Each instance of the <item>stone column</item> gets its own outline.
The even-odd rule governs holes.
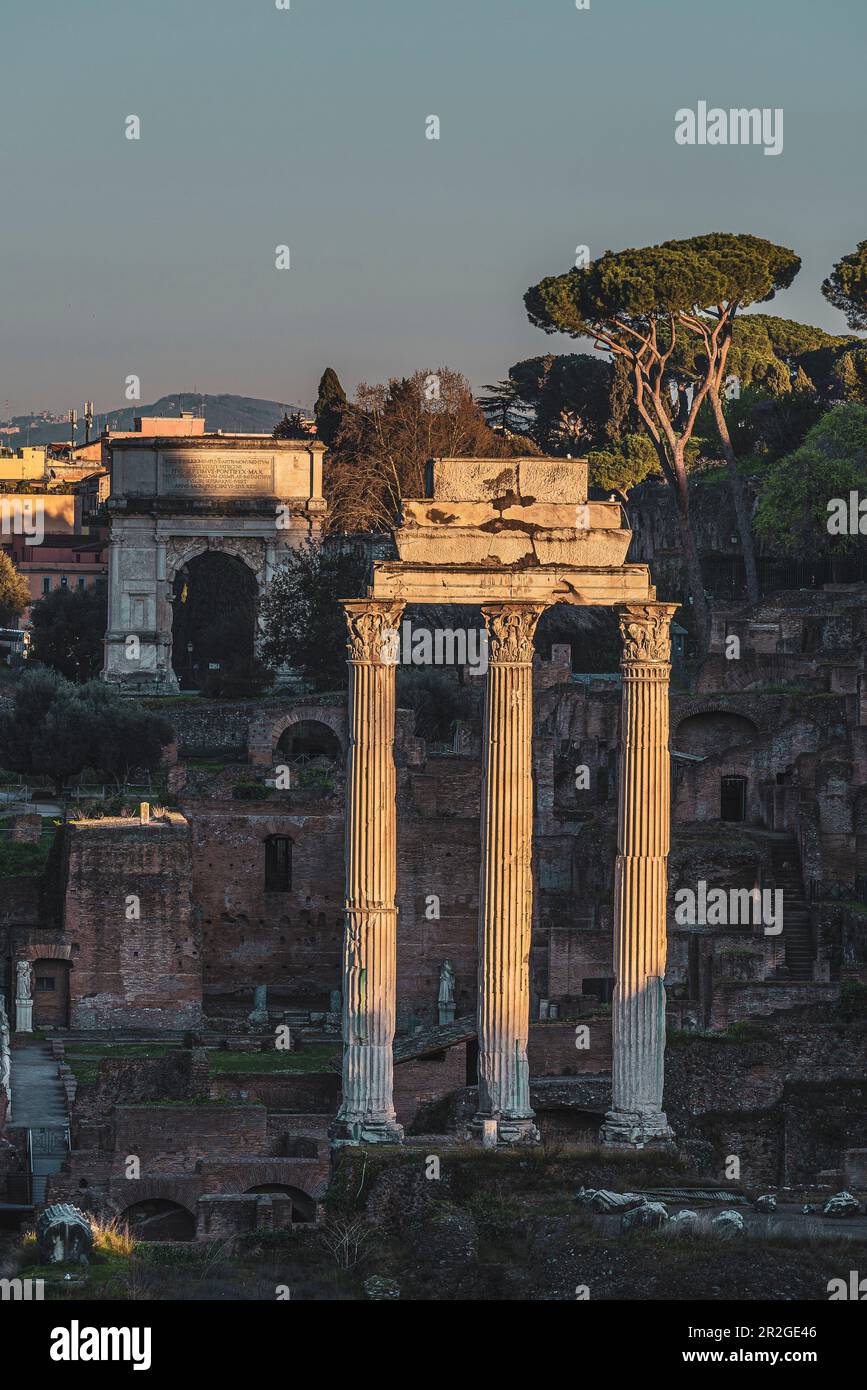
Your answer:
[[[624,649],[621,664],[623,683],[619,785],[618,850],[615,874],[614,928],[613,1071],[612,1106],[599,1133],[603,1145],[636,1147],[670,1147],[674,1140],[662,1107],[664,1067],[667,862],[670,820],[669,692],[670,622],[679,604],[626,604],[617,610]]]
[[[484,1121],[496,1121],[498,1143],[509,1143],[539,1139],[530,1103],[527,1051],[529,1020],[529,963],[532,917],[532,837],[533,815],[532,742],[532,682],[533,632],[545,605],[517,601],[483,607],[489,640],[489,664],[487,672],[482,800],[478,980],[479,1108],[474,1124],[484,1131]]]
[[[396,636],[404,603],[365,599],[343,603],[349,631],[349,712],[350,736],[347,766],[345,866],[346,888],[343,970],[343,1100],[331,1132],[335,1142],[395,1142],[404,1138],[393,1109],[393,1043],[396,1009],[396,784],[393,750],[395,703]]]

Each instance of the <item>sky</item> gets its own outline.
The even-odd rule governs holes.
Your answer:
[[[346,388],[444,365],[465,372],[475,389],[505,376],[511,363],[540,352],[586,350],[587,345],[531,327],[522,304],[526,287],[574,264],[577,245],[591,254],[713,231],[749,232],[794,248],[804,261],[799,277],[769,310],[844,333],[845,319],[822,299],[819,286],[835,261],[866,237],[867,5],[861,0],[595,0],[580,11],[573,0],[289,0],[175,0],[2,0],[0,7],[0,414],[76,408],[93,398],[98,413],[125,406],[125,378],[139,375],[143,403],[176,391],[228,392],[311,405],[323,367],[333,365]],[[776,157],[755,146],[677,145],[675,113],[701,101],[712,107],[783,108],[784,146]],[[276,247],[289,246],[289,269],[276,269]],[[130,115],[140,118],[140,139],[125,138]],[[439,140],[425,138],[430,115],[440,118]]]

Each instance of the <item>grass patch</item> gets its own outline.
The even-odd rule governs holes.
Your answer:
[[[265,1052],[237,1052],[217,1050],[209,1052],[210,1071],[212,1075],[231,1073],[292,1073],[296,1074],[328,1072],[332,1070],[330,1064],[340,1053],[340,1045],[325,1043],[312,1046],[299,1051],[281,1051],[273,1048]]]
[[[65,1045],[65,1059],[77,1080],[82,1083],[94,1082],[98,1079],[100,1064],[106,1058],[154,1058],[164,1056],[175,1049],[168,1045],[158,1044],[106,1044],[74,1043]]]
[[[44,872],[56,831],[49,821],[49,828],[43,830],[40,840],[36,843],[25,843],[13,842],[7,833],[0,834],[0,878],[7,878],[17,876],[39,876]]]

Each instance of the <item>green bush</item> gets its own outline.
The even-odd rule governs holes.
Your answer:
[[[262,783],[250,782],[239,782],[232,788],[232,798],[238,800],[256,800],[265,799],[271,796],[274,789]]]

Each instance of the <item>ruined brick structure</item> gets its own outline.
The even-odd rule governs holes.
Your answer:
[[[36,964],[55,960],[69,981],[69,1023],[74,1027],[184,1028],[204,1014],[245,1017],[255,985],[266,984],[276,1006],[325,1015],[340,984],[344,787],[339,767],[326,786],[295,787],[249,802],[231,797],[234,782],[272,775],[285,729],[318,723],[345,748],[345,699],[288,697],[254,706],[196,705],[191,747],[238,757],[242,737],[248,756],[202,784],[190,768],[177,811],[143,826],[132,820],[75,822],[64,831],[53,887],[28,878],[5,881],[3,958],[8,991],[12,959],[24,950]],[[673,843],[669,879],[669,1007],[676,1021],[721,1027],[743,1016],[791,1005],[839,979],[841,968],[864,974],[865,930],[846,893],[867,864],[867,708],[857,646],[865,613],[863,590],[844,595],[853,648],[825,650],[821,643],[809,655],[814,678],[826,688],[804,694],[752,688],[672,695]],[[531,969],[531,1019],[553,1008],[563,1017],[578,1017],[584,1004],[610,1000],[614,814],[620,701],[611,683],[570,680],[567,650],[555,647],[551,660],[536,663],[534,924]],[[480,769],[478,753],[431,751],[413,733],[412,715],[398,714],[395,749],[398,805],[398,1035],[435,1023],[439,970],[445,957],[455,964],[456,1015],[471,1014],[476,986]],[[807,915],[809,960],[787,970],[786,938],[675,923],[673,897],[677,887],[700,878],[747,887],[779,880],[788,854],[792,868],[785,890]],[[283,892],[266,888],[266,842],[275,835],[292,841],[291,885]],[[743,820],[720,820],[723,778],[744,778]],[[845,656],[855,675],[850,693],[829,688]],[[778,609],[781,633],[792,620],[784,595]],[[578,765],[589,768],[588,786],[575,788]],[[128,917],[130,895],[139,896],[141,918]],[[801,621],[814,626],[820,597]],[[180,720],[181,771],[188,737]]]

